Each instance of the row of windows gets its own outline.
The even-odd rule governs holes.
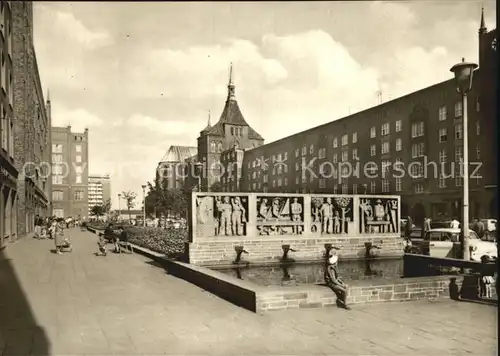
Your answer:
[[[57,191],[57,190],[52,192],[52,197],[53,201],[60,201],[64,200],[64,192],[62,191]],[[84,191],[77,190],[73,192],[73,200],[78,200],[76,201],[84,200]]]
[[[63,145],[61,144],[52,144],[52,153],[63,153]],[[81,153],[82,151],[82,145],[78,145],[80,144],[76,145],[75,146],[75,152],[77,153]]]

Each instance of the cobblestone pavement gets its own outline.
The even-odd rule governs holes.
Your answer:
[[[497,308],[493,306],[445,300],[355,306],[351,312],[335,308],[285,311],[260,316],[239,308],[188,283],[167,275],[164,270],[149,263],[148,259],[139,255],[119,255],[111,254],[106,257],[95,257],[97,236],[74,229],[70,231],[74,245],[74,252],[57,256],[49,251],[53,248],[53,241],[27,238],[7,247],[0,256],[0,354],[7,355],[47,354],[58,355],[169,355],[240,355],[438,355],[446,354],[497,355]]]

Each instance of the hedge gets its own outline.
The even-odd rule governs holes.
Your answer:
[[[162,253],[172,258],[179,258],[183,255],[185,247],[185,243],[188,242],[188,233],[187,229],[162,228],[146,227],[128,227],[126,230],[129,236],[129,241],[134,244],[139,246],[144,247],[156,252]]]

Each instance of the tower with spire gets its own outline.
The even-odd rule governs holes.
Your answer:
[[[209,190],[215,183],[220,181],[220,174],[218,170],[221,154],[227,150],[236,147],[243,150],[264,145],[264,138],[252,128],[246,121],[242,114],[237,101],[236,96],[233,65],[231,62],[229,70],[228,90],[225,105],[218,121],[212,127],[211,122],[210,111],[207,127],[201,131],[198,140],[198,160],[205,164],[201,185],[203,191]]]

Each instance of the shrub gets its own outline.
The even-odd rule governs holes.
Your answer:
[[[188,233],[187,229],[160,228],[146,227],[140,227],[130,226],[125,228],[129,236],[129,241],[136,245],[147,248],[158,253],[162,253],[172,258],[179,258],[184,252],[185,246],[185,242],[188,242]]]

